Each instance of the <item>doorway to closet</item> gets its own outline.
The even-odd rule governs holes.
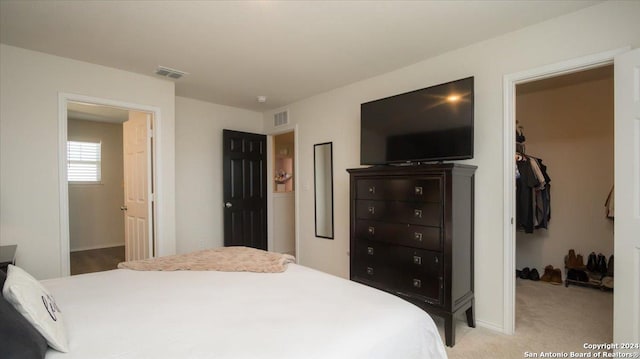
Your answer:
[[[515,263],[518,270],[516,282],[516,315],[515,330],[531,330],[532,321],[544,326],[538,330],[549,332],[550,348],[559,347],[557,343],[574,339],[581,342],[613,342],[613,280],[604,284],[603,277],[613,276],[613,266],[607,267],[614,250],[613,196],[614,172],[614,88],[613,65],[608,65],[516,85],[515,107],[516,125],[516,220]],[[596,260],[596,268],[592,272],[586,269],[591,254]]]
[[[273,144],[273,171],[272,175],[273,181],[273,220],[274,226],[273,247],[273,251],[281,253],[285,253],[296,256],[295,225],[295,215],[296,179],[294,178],[295,170],[295,131],[288,132],[277,134],[272,136]]]

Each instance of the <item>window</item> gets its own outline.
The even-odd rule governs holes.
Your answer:
[[[67,166],[68,182],[77,183],[100,183],[101,179],[101,142],[95,142],[67,141]]]

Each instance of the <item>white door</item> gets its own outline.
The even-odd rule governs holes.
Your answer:
[[[636,49],[615,57],[615,221],[614,225],[615,237],[614,277],[615,281],[614,304],[614,343],[640,343],[640,337],[640,49]]]
[[[125,255],[127,261],[145,259],[153,255],[153,245],[152,230],[153,226],[151,212],[152,199],[151,190],[151,162],[150,157],[151,115],[143,112],[129,111],[129,119],[123,124],[124,180],[124,197],[125,204],[123,208],[125,216]]]

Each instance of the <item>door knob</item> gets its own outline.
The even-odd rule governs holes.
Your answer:
[[[232,207],[232,203],[230,202],[226,202],[225,205],[226,208],[230,208]]]
[[[126,205],[125,206],[121,206],[120,209],[122,211],[126,211],[128,209]]]

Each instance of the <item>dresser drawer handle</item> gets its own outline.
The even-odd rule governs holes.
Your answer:
[[[421,280],[417,279],[413,279],[413,287],[417,288],[421,288]]]
[[[421,218],[422,218],[422,210],[416,209],[414,209],[414,217]]]
[[[419,186],[416,186],[414,189],[415,195],[423,195],[423,187]]]
[[[369,255],[373,255],[374,253],[374,248],[370,247],[367,247],[367,254]]]
[[[375,186],[370,186],[368,189],[369,193],[374,194],[376,193],[376,189]]]
[[[439,261],[438,257],[435,257],[434,260],[435,263],[439,263]]]
[[[367,267],[366,271],[367,273],[367,275],[373,275],[374,273],[374,269],[371,267]]]
[[[414,232],[414,239],[418,240],[418,241],[422,242],[423,236],[423,234],[419,232]]]
[[[419,256],[413,256],[413,263],[419,265],[423,264],[422,263],[422,258]]]
[[[368,232],[370,235],[374,235],[375,233],[375,227],[371,226],[369,227],[368,228]]]
[[[368,213],[371,214],[375,214],[375,207],[371,206],[372,207],[368,207]]]

